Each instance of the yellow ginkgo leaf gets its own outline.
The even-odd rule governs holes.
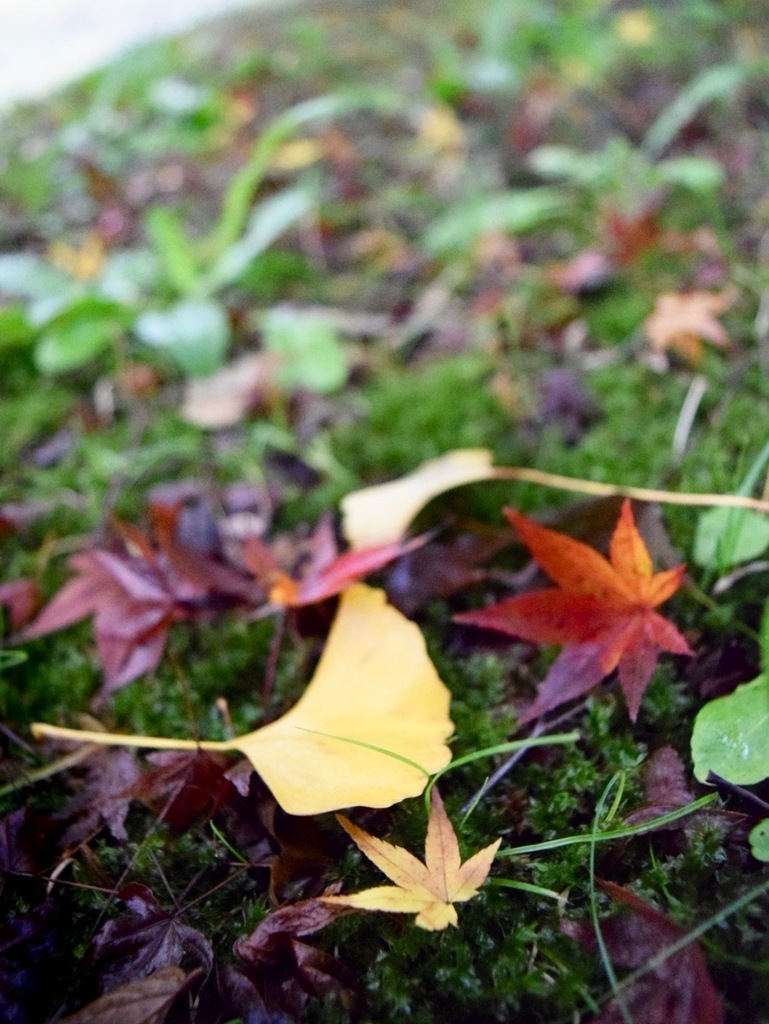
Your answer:
[[[104,744],[174,749],[236,750],[246,755],[287,813],[309,815],[355,805],[384,808],[423,791],[429,776],[447,764],[451,754],[445,742],[454,729],[449,716],[450,696],[429,657],[419,628],[387,603],[384,592],[358,583],[344,594],[325,649],[314,676],[298,703],[286,715],[257,731],[226,741],[194,741],[81,731],[35,723],[32,734]]]
[[[436,788],[432,792],[432,804],[427,831],[424,864],[403,848],[376,838],[341,816],[336,816],[360,850],[396,885],[375,887],[355,894],[324,897],[325,901],[365,910],[408,913],[417,913],[416,924],[424,929],[433,931],[456,925],[458,920],[454,903],[467,901],[475,896],[488,874],[501,839],[486,847],[462,864],[457,838]]]
[[[496,478],[498,472],[492,465],[492,453],[486,449],[457,449],[424,463],[408,475],[386,483],[365,488],[348,494],[341,502],[343,517],[343,532],[351,547],[355,549],[375,546],[393,542],[401,538],[413,519],[430,500],[443,492],[468,483]]]

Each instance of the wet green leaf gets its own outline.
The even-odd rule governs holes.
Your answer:
[[[769,678],[763,675],[751,682],[738,687],[733,693],[710,702],[701,709],[695,721],[691,744],[695,776],[703,782],[711,770],[734,784],[748,785],[760,782],[769,776]]]
[[[757,824],[751,831],[749,835],[749,840],[753,856],[757,859],[763,861],[769,861],[769,819],[765,819]]]

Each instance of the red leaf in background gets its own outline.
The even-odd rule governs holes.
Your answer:
[[[40,874],[52,865],[56,859],[54,837],[58,830],[52,818],[44,816],[28,807],[16,809],[0,819],[0,889],[2,885],[2,876],[6,874]],[[3,949],[0,945],[0,957]]]
[[[0,585],[0,603],[7,611],[11,629],[15,632],[20,629],[32,618],[40,603],[40,596],[37,586],[34,581],[25,577]]]
[[[69,822],[60,843],[60,849],[70,849],[88,841],[105,827],[117,841],[128,840],[125,823],[134,789],[142,775],[134,752],[126,749],[103,749],[94,751],[85,763],[86,779],[74,795],[56,815],[57,819]]]
[[[32,639],[64,628],[88,616],[93,616],[96,645],[104,673],[103,695],[107,695],[136,678],[155,669],[161,660],[170,628],[175,621],[211,617],[223,609],[245,603],[258,595],[253,583],[238,572],[205,553],[179,545],[174,534],[179,508],[162,507],[153,509],[158,548],[142,532],[129,524],[116,520],[115,525],[124,542],[124,553],[98,549],[77,553],[70,558],[69,565],[78,575],[61,589],[24,633],[24,639]]]
[[[308,606],[338,595],[349,586],[391,563],[401,556],[421,547],[426,541],[427,536],[349,551],[339,555],[330,519],[322,519],[311,540],[312,547],[310,560],[299,580],[283,571],[269,549],[255,537],[245,543],[243,555],[246,564],[256,577],[269,587],[269,601],[274,604],[294,608]]]
[[[182,830],[188,828],[194,821],[208,821],[229,797],[235,793],[235,788],[225,775],[230,763],[226,757],[201,750],[186,752],[161,752],[150,754],[147,758],[154,766],[141,777],[134,789],[132,795],[155,809],[172,828]]]
[[[684,765],[678,753],[671,746],[663,746],[650,755],[643,768],[643,783],[647,802],[623,818],[625,825],[635,825],[652,821],[694,801],[695,797],[691,792],[686,781]],[[655,828],[663,831],[688,833],[701,828],[704,821],[726,833],[746,820],[743,814],[717,807],[709,806],[685,817]]]
[[[535,700],[524,712],[519,721],[525,723],[584,693],[617,668],[631,719],[636,720],[640,702],[661,650],[677,654],[692,654],[687,642],[673,624],[653,610],[678,590],[685,566],[653,574],[649,553],[636,527],[630,502],[625,500],[610,543],[609,559],[581,542],[542,526],[513,510],[504,510],[539,564],[559,586],[514,597],[482,610],[456,616],[457,622],[493,629],[537,643],[566,645],[543,682]]]
[[[624,1003],[635,1024],[723,1024],[723,1011],[719,996],[708,973],[704,957],[698,945],[691,943],[650,970],[623,991]],[[631,969],[640,968],[685,934],[679,925],[626,889],[610,882],[600,882],[601,886],[613,899],[627,907],[630,912],[601,922],[601,930],[610,956],[615,966]],[[592,925],[567,922],[563,930],[582,945],[595,950],[597,945]],[[621,1024],[626,1019],[614,999],[592,1024]]]
[[[69,559],[69,566],[79,574],[63,587],[25,632],[24,639],[32,639],[64,628],[88,616],[94,616],[94,632],[99,656],[104,672],[104,694],[110,693],[142,674],[155,668],[160,662],[168,633],[177,612],[174,597],[153,564],[141,558],[120,556],[107,551],[96,550],[76,554]]]

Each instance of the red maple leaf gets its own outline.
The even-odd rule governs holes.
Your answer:
[[[612,537],[608,559],[589,546],[540,525],[512,509],[503,510],[539,564],[559,586],[516,596],[482,610],[458,615],[455,621],[496,630],[538,643],[565,645],[540,687],[536,698],[519,719],[523,724],[584,693],[617,668],[631,719],[636,720],[641,698],[652,674],[660,651],[691,655],[689,644],[673,624],[654,610],[680,588],[684,565],[654,574],[646,546],[636,527],[630,502],[626,499]]]
[[[311,556],[298,579],[284,571],[270,549],[257,538],[250,538],[244,546],[243,559],[247,567],[268,589],[270,604],[291,608],[305,607],[338,595],[352,584],[422,546],[429,537],[421,536],[408,541],[400,541],[339,553],[330,520],[322,519],[311,539]]]
[[[92,549],[74,554],[68,562],[77,575],[64,585],[22,635],[29,640],[64,628],[92,615],[97,649],[104,673],[103,695],[113,692],[139,676],[154,670],[161,660],[170,629],[175,621],[207,619],[224,609],[247,603],[259,594],[251,582],[229,567],[206,554],[179,544],[174,537],[177,509],[161,507],[152,510],[156,548],[140,530],[116,519],[114,523],[123,540],[123,551]]]

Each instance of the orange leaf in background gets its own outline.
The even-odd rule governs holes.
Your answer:
[[[377,887],[354,894],[324,897],[322,901],[359,909],[417,914],[416,925],[430,931],[442,930],[458,921],[454,903],[468,901],[475,896],[488,875],[501,839],[486,847],[462,864],[457,838],[438,791],[434,788],[432,792],[432,806],[427,829],[424,864],[403,848],[374,837],[338,814],[338,821],[360,849],[395,885]]]
[[[685,566],[653,574],[651,558],[636,527],[630,502],[625,500],[610,545],[609,560],[587,545],[539,525],[511,508],[504,511],[537,561],[559,587],[519,595],[482,610],[457,616],[455,621],[503,632],[534,642],[566,645],[538,690],[538,696],[519,719],[525,723],[590,690],[616,667],[631,719],[635,722],[642,696],[654,670],[660,651],[691,655],[691,648],[675,626],[653,610],[679,590]]]
[[[673,350],[689,363],[695,364],[701,359],[703,339],[720,348],[727,348],[730,343],[729,336],[717,317],[728,309],[735,301],[738,292],[733,288],[726,288],[717,294],[701,291],[681,294],[671,293],[658,296],[654,309],[645,322],[645,331],[652,348],[658,352]]]

